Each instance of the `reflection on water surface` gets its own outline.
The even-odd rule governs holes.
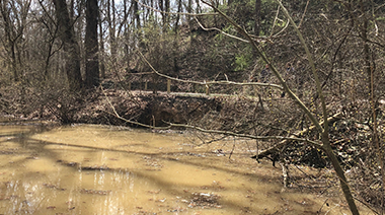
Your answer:
[[[121,129],[114,127],[79,125],[80,126],[60,127],[46,132],[29,132],[34,127],[22,126],[2,126],[0,132],[0,214],[164,214],[315,214],[327,198],[290,190],[281,193],[280,169],[274,168],[268,163],[257,164],[249,158],[249,154],[236,148],[231,160],[219,153],[213,153],[219,149],[226,153],[232,150],[232,144],[228,146],[222,142],[198,148],[193,136],[184,134],[161,134],[135,130]],[[330,207],[323,210],[323,214],[329,210],[328,214],[340,214],[347,209],[339,206],[340,201],[329,201]]]

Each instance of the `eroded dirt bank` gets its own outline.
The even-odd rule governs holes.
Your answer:
[[[201,118],[211,111],[220,111],[221,107],[221,103],[220,100],[213,97],[201,96],[197,96],[186,94],[175,94],[159,93],[155,94],[147,92],[137,92],[133,91],[129,93],[122,91],[113,90],[105,92],[107,94],[98,97],[85,106],[80,109],[78,113],[74,117],[74,121],[78,123],[104,124],[119,125],[131,125],[116,117],[114,110],[122,117],[129,120],[153,126],[165,126],[168,122],[184,124]]]

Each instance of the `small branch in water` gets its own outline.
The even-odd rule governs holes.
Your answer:
[[[232,151],[230,153],[229,158],[230,160],[233,153],[235,148],[235,138],[234,136],[234,141]]]

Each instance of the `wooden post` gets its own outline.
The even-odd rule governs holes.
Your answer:
[[[246,95],[247,91],[247,85],[243,85],[243,95]],[[243,83],[246,83],[248,81],[244,80]]]
[[[350,100],[354,102],[355,102],[356,98],[356,93],[355,89],[356,83],[356,79],[352,79],[350,82],[350,94],[351,94],[350,98],[351,96]]]
[[[131,82],[129,82],[128,86],[128,90],[131,90]]]
[[[171,90],[171,79],[167,79],[167,93],[170,94]]]

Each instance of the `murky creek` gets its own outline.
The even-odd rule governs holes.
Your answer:
[[[236,146],[242,142],[225,141],[202,146],[200,140],[191,134],[181,133],[154,133],[149,131],[116,127],[89,125],[81,125],[57,127],[47,130],[39,130],[36,125],[2,125],[0,131],[0,214],[174,214],[315,214],[323,207],[321,214],[349,214],[344,205],[338,198],[306,193],[288,189],[282,192],[281,169],[272,167],[271,163],[266,161],[259,164],[250,158],[250,153]],[[235,147],[230,160],[228,155]],[[329,206],[323,205],[326,200]]]

